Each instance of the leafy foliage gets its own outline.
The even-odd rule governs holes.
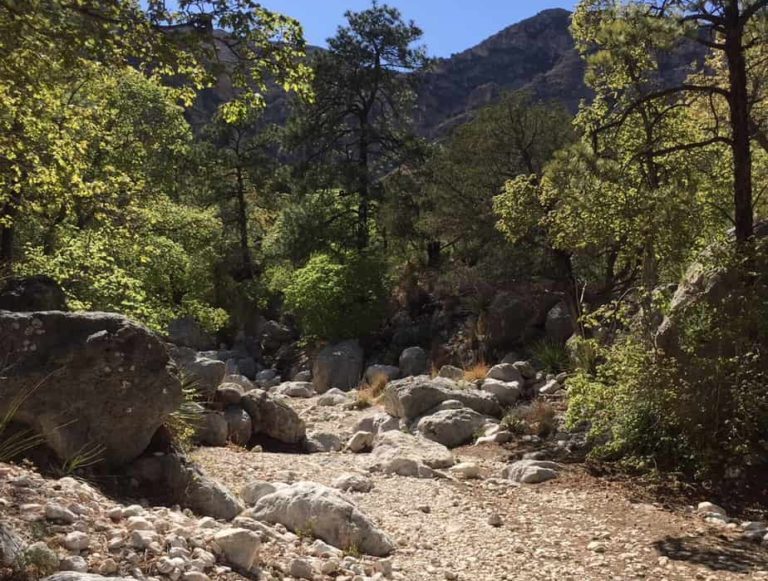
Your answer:
[[[292,281],[284,290],[286,307],[298,316],[305,336],[330,340],[359,337],[374,330],[380,324],[385,311],[388,289],[384,276],[384,266],[381,260],[374,256],[360,256],[350,253],[339,258],[321,254],[313,256],[304,267],[295,272]]]

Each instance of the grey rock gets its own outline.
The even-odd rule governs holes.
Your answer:
[[[0,357],[5,369],[0,388],[0,418],[9,413],[22,394],[26,394],[13,418],[44,437],[46,445],[63,461],[97,445],[101,448],[100,459],[111,467],[124,466],[145,450],[155,432],[182,401],[181,383],[174,371],[165,344],[151,331],[119,315],[102,313],[70,313],[58,312],[16,313],[0,310]],[[39,386],[31,392],[29,386]]]
[[[275,524],[280,523],[293,531],[310,529],[315,536],[334,546],[344,549],[355,547],[363,553],[378,556],[386,556],[394,550],[394,544],[374,523],[350,502],[333,489],[312,482],[300,482],[279,490],[274,493],[261,498],[254,508],[254,518]]]
[[[518,382],[521,386],[524,382],[524,379],[521,373],[514,365],[515,364],[502,363],[491,368],[487,374],[486,379],[493,379],[504,382]]]
[[[65,571],[63,572],[59,572],[44,578],[43,581],[137,581],[132,577],[106,577],[101,575],[70,571]]]
[[[544,482],[552,479],[557,478],[560,467],[557,463],[541,460],[525,459],[516,462],[504,468],[502,472],[503,477],[518,483],[535,484]]]
[[[368,432],[373,434],[377,434],[400,429],[400,420],[397,418],[386,413],[379,413],[374,415],[368,416],[358,421],[354,429],[355,432]]]
[[[208,446],[222,446],[226,445],[229,433],[229,428],[227,420],[222,412],[210,411],[206,411],[203,415],[201,420],[197,428],[196,440],[202,444]]]
[[[383,402],[386,412],[393,416],[410,420],[416,418],[433,409],[445,400],[458,400],[465,406],[481,414],[500,418],[501,409],[495,397],[490,394],[477,390],[454,390],[444,387],[433,381],[427,375],[399,380],[391,383],[385,388]]]
[[[238,405],[245,391],[240,384],[227,382],[218,386],[215,397],[218,402],[225,406],[234,405]]]
[[[430,468],[440,469],[449,467],[455,464],[454,457],[447,447],[437,442],[427,439],[420,435],[416,436],[398,430],[381,433],[374,440],[373,449],[370,455],[371,466],[379,470],[393,459],[407,459],[412,460],[417,464],[422,464]]]
[[[307,370],[302,370],[304,371],[300,371],[294,375],[293,380],[295,382],[312,382],[312,375],[311,371]]]
[[[255,480],[244,485],[240,492],[240,496],[246,505],[251,506],[255,505],[260,498],[276,491],[277,487],[271,483],[263,481]]]
[[[240,404],[251,417],[253,424],[253,430],[255,434],[262,434],[279,441],[289,444],[299,444],[306,438],[306,428],[304,422],[298,415],[284,400],[265,391],[256,389],[244,395]]]
[[[344,392],[336,388],[331,388],[317,399],[317,405],[321,407],[331,407],[346,404],[350,402],[349,396]]]
[[[428,360],[427,353],[420,347],[410,347],[403,350],[399,359],[399,369],[404,377],[415,376],[421,375],[426,373],[428,369]]]
[[[433,414],[423,417],[417,424],[418,431],[426,438],[439,443],[449,448],[457,447],[472,440],[474,434],[480,430],[486,423],[486,418],[470,409],[463,408],[439,411]]]
[[[536,371],[534,367],[530,362],[526,361],[516,361],[511,363],[520,373],[525,380],[534,379],[536,376]]]
[[[312,373],[314,386],[317,393],[324,393],[332,388],[336,388],[347,391],[356,387],[359,383],[362,375],[363,357],[363,351],[357,341],[351,340],[327,346],[320,351],[314,361]]]
[[[359,453],[368,450],[372,447],[374,439],[374,433],[367,431],[358,431],[350,438],[346,445],[346,448],[353,453]]]
[[[11,277],[6,279],[0,294],[0,310],[20,312],[55,311],[67,311],[66,297],[64,292],[55,280],[45,275],[38,275],[27,277]]]
[[[176,345],[187,347],[197,350],[211,349],[215,347],[215,342],[212,336],[204,330],[198,321],[192,317],[188,316],[170,321],[168,328],[168,335],[170,342]]]
[[[323,453],[336,452],[341,450],[343,446],[341,439],[337,435],[329,433],[312,433],[308,435],[305,446],[306,450],[311,453]]]
[[[464,379],[464,371],[460,368],[450,365],[444,365],[440,370],[438,374],[439,377],[446,378],[455,381],[460,381]]]
[[[222,382],[226,373],[226,364],[219,360],[203,357],[196,357],[194,360],[181,362],[177,361],[184,375],[194,382],[195,386],[205,398],[210,398],[214,396],[217,388]]]
[[[315,395],[314,388],[311,382],[302,382],[294,381],[280,384],[274,391],[279,394],[289,397],[298,398],[309,398]]]
[[[225,486],[203,474],[199,468],[182,455],[174,453],[172,454],[158,454],[140,458],[129,467],[128,475],[137,481],[140,490],[148,499],[158,495],[162,500],[170,504],[177,504],[190,509],[198,514],[224,520],[231,520],[243,511],[244,507],[232,493]]]
[[[575,330],[571,316],[565,303],[561,302],[553,307],[547,314],[545,325],[545,331],[547,338],[553,342],[564,345],[568,339],[572,336]]]
[[[400,378],[400,371],[399,367],[387,365],[375,364],[369,366],[366,370],[364,376],[366,383],[372,385],[377,377],[382,376],[386,377],[387,381],[391,381]]]
[[[234,566],[246,571],[251,571],[255,566],[261,541],[259,535],[250,530],[239,528],[223,529],[214,535],[214,541],[221,549],[226,561]]]
[[[226,420],[228,428],[228,440],[239,446],[246,446],[250,440],[253,433],[253,427],[251,417],[244,409],[239,406],[234,405],[227,407],[224,411],[224,419]]]
[[[357,492],[366,493],[371,491],[374,486],[372,481],[368,478],[359,474],[346,473],[341,475],[332,482],[332,487],[347,492]]]
[[[508,407],[514,405],[518,400],[521,394],[521,383],[515,381],[511,382],[505,382],[494,379],[484,379],[481,389],[495,396],[499,403],[504,407]]]

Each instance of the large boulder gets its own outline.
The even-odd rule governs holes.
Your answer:
[[[547,314],[545,325],[545,330],[547,338],[553,342],[559,344],[564,345],[568,339],[572,336],[575,331],[572,318],[570,314],[567,306],[564,302],[560,302],[553,307]]]
[[[323,393],[332,387],[347,391],[356,387],[359,383],[362,375],[363,361],[364,354],[362,349],[357,341],[351,340],[327,346],[320,351],[314,361],[312,373],[313,381],[317,393]]]
[[[407,459],[430,468],[438,469],[452,466],[455,462],[453,455],[444,445],[420,436],[416,436],[399,431],[387,431],[376,436],[373,445],[373,450],[370,456],[371,468],[385,471],[390,462],[399,459]]]
[[[172,320],[168,325],[168,337],[171,343],[180,346],[186,347],[200,351],[208,349],[213,349],[215,346],[215,341],[213,337],[203,329],[199,322],[193,317],[188,316]]]
[[[421,375],[427,373],[428,369],[428,356],[424,349],[420,347],[410,347],[403,350],[399,359],[399,369],[404,377],[415,376]]]
[[[383,402],[387,413],[398,418],[414,419],[435,408],[445,400],[458,400],[465,406],[483,415],[500,417],[501,409],[495,397],[490,394],[477,390],[468,390],[451,389],[431,379],[426,375],[399,380],[391,383],[385,388]]]
[[[504,363],[496,365],[489,370],[486,376],[487,379],[492,379],[504,382],[517,382],[522,385],[524,381],[522,374],[514,364]]]
[[[176,363],[186,380],[192,383],[199,392],[206,398],[213,398],[218,387],[223,381],[226,374],[226,365],[224,362],[211,358],[199,356],[194,356],[190,359],[183,359],[174,357]],[[177,350],[176,353],[181,352]]]
[[[154,433],[183,400],[181,383],[175,373],[164,344],[154,333],[120,315],[101,313],[71,313],[59,312],[17,313],[0,311],[0,360],[4,365],[4,376],[0,384],[0,417],[12,413],[15,422],[26,425],[44,438],[47,445],[62,461],[72,458],[86,450],[98,448],[102,461],[111,466],[123,465],[138,457],[147,447]]]
[[[336,547],[343,549],[354,549],[366,554],[377,556],[386,556],[394,550],[394,543],[366,516],[334,489],[319,484],[308,482],[299,482],[260,498],[250,513],[257,520],[283,525],[293,531],[308,530],[315,536]]]
[[[223,485],[207,476],[184,456],[177,453],[157,454],[139,458],[129,467],[128,475],[136,481],[140,491],[147,497],[170,504],[177,504],[190,509],[198,514],[224,520],[231,520],[243,511],[244,507],[233,493]]]
[[[486,424],[486,418],[476,412],[467,408],[441,410],[422,418],[417,425],[418,431],[428,439],[439,443],[449,448],[453,448],[471,441],[474,435],[480,431]]]
[[[230,405],[224,411],[224,419],[226,420],[228,428],[228,440],[239,446],[243,446],[247,445],[251,438],[253,431],[252,421],[250,415],[237,405]]]
[[[204,445],[211,446],[222,446],[226,445],[229,434],[229,427],[227,419],[222,412],[207,410],[203,415],[196,427],[196,433],[195,437],[198,442]]]
[[[522,388],[522,384],[516,381],[510,382],[505,382],[494,379],[485,379],[482,384],[482,391],[492,394],[503,407],[509,407],[515,404],[518,400],[521,394]]]
[[[274,352],[283,345],[292,341],[294,337],[292,330],[287,326],[273,320],[265,322],[261,335],[261,345],[264,350],[270,352]]]
[[[240,404],[252,419],[253,429],[253,434],[261,434],[278,441],[289,444],[300,444],[306,437],[306,428],[304,422],[299,416],[281,397],[273,395],[263,390],[256,389],[244,395]]]
[[[57,283],[50,277],[43,275],[28,277],[13,277],[7,280],[0,293],[0,310],[5,310],[19,312],[50,311],[67,311],[67,307],[65,294]]]

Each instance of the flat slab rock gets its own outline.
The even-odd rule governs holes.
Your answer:
[[[442,402],[448,400],[458,400],[465,406],[480,414],[500,418],[502,410],[496,398],[491,394],[479,390],[465,389],[451,389],[453,382],[444,378],[433,380],[428,376],[416,376],[392,382],[385,389],[383,401],[387,413],[398,418],[414,419],[437,407]]]
[[[527,484],[538,484],[558,477],[558,472],[561,468],[560,465],[554,462],[528,459],[524,459],[516,462],[504,468],[502,472],[502,476],[515,482]]]
[[[298,482],[282,488],[259,499],[255,506],[248,513],[254,519],[275,524],[282,524],[294,532],[307,530],[314,536],[334,546],[345,550],[353,548],[363,553],[378,556],[386,556],[394,550],[394,542],[353,504],[334,489],[312,482]]]
[[[456,463],[453,455],[446,446],[420,436],[415,436],[399,431],[394,430],[379,434],[375,439],[373,445],[373,450],[370,455],[371,467],[381,469],[394,460],[410,460],[434,469],[448,468]]]

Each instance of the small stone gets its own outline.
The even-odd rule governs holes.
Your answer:
[[[313,577],[313,570],[311,565],[305,560],[296,558],[298,559],[293,559],[290,565],[290,575],[298,579],[306,579],[311,580]]]
[[[221,549],[227,561],[236,566],[249,571],[253,566],[256,560],[260,543],[260,539],[258,535],[253,532],[246,529],[241,529],[233,528],[220,531],[214,535],[214,540]]]
[[[118,566],[116,561],[111,558],[106,558],[101,564],[98,569],[99,574],[104,575],[110,575],[116,573],[118,570]]]
[[[85,559],[79,556],[67,556],[62,559],[59,565],[59,569],[63,571],[70,571],[82,573],[88,573],[88,564]]]
[[[604,553],[606,549],[605,544],[597,541],[593,541],[588,544],[587,549],[593,552],[598,553]]]
[[[421,505],[417,507],[417,511],[418,510],[426,514],[430,514],[431,512],[431,507],[427,505]]]
[[[77,517],[72,511],[58,504],[52,503],[45,504],[44,512],[46,519],[69,524],[73,523]]]
[[[61,544],[67,549],[71,551],[79,551],[87,549],[90,543],[90,540],[87,534],[79,531],[75,531],[67,534]]]
[[[502,526],[503,522],[501,516],[495,513],[489,516],[488,520],[488,524],[493,527],[498,527]]]
[[[210,578],[205,574],[201,572],[197,571],[188,571],[182,575],[182,581],[210,581]]]
[[[717,505],[710,502],[700,502],[697,507],[697,512],[704,515],[711,516],[718,515],[723,517],[727,517],[727,512],[721,507]]]

